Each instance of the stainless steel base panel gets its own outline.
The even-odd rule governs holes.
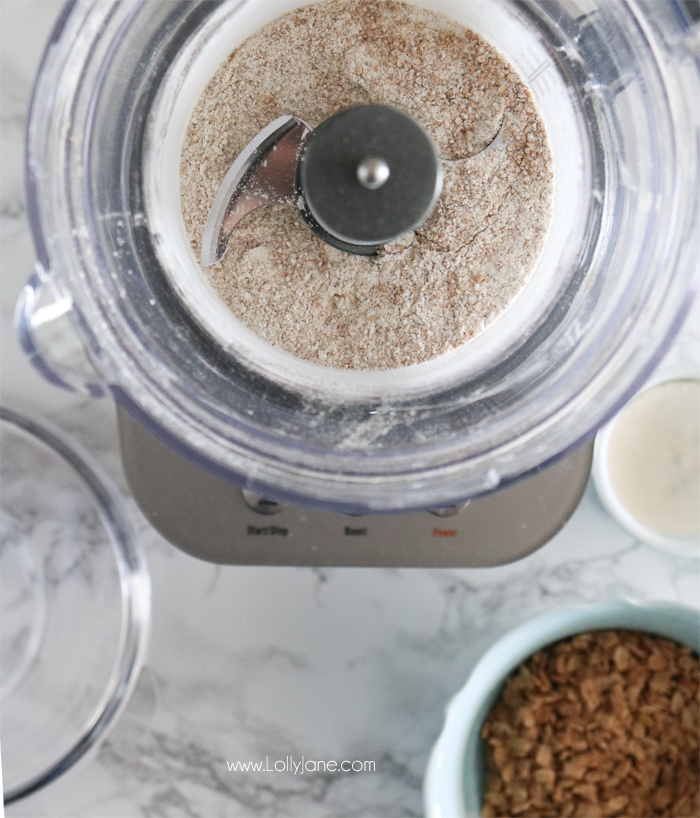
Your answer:
[[[121,409],[117,410],[123,467],[135,499],[148,520],[171,544],[196,557],[213,563],[263,565],[401,567],[481,567],[507,563],[522,558],[546,543],[562,528],[580,502],[589,477],[592,457],[592,442],[528,479],[470,502],[460,509],[378,515],[354,516],[274,503],[246,492],[200,468],[168,448]]]

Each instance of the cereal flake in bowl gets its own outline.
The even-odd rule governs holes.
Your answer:
[[[655,815],[698,816],[699,786],[698,759],[698,663],[690,648],[664,638],[637,631],[615,630],[582,633],[538,651],[507,680],[498,701],[480,731],[487,744],[487,769],[482,814],[486,818],[515,815],[632,816]]]
[[[673,816],[698,815],[698,649],[700,645],[700,617],[695,609],[671,603],[640,604],[615,602],[594,607],[554,611],[524,623],[497,641],[477,665],[464,688],[450,702],[443,731],[431,754],[424,787],[426,814],[431,818],[469,816]]]

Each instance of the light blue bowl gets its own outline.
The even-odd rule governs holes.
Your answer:
[[[427,818],[469,818],[481,815],[485,766],[484,743],[480,736],[482,724],[495,702],[506,678],[525,660],[538,650],[552,643],[584,631],[615,629],[639,630],[673,639],[700,652],[700,612],[693,608],[673,603],[638,603],[631,601],[617,601],[595,606],[552,611],[525,622],[503,636],[490,648],[475,667],[466,684],[453,698],[447,707],[444,728],[430,756],[424,782],[424,805]]]

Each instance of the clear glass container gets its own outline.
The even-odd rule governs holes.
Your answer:
[[[93,754],[118,721],[136,685],[145,658],[150,620],[150,582],[144,557],[136,541],[117,491],[87,458],[57,432],[4,408],[0,415],[2,525],[0,532],[2,595],[0,678],[2,766],[5,805],[36,791]]]
[[[486,0],[424,2],[475,29],[507,56],[527,82],[546,122],[555,163],[555,222],[538,266],[521,296],[491,327],[464,347],[430,363],[389,372],[344,372],[308,364],[271,348],[229,315],[208,289],[187,244],[179,215],[177,165],[181,137],[195,100],[221,59],[264,22],[301,4],[291,0],[210,3],[84,0],[67,4],[46,52],[34,92],[27,141],[28,201],[38,260],[18,308],[18,331],[26,351],[51,380],[91,395],[109,395],[178,453],[231,482],[272,498],[355,513],[449,506],[516,481],[578,447],[621,407],[651,372],[681,324],[697,288],[700,253],[699,173],[700,85],[698,30],[681,2]]]

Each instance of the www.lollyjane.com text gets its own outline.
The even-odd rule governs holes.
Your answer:
[[[332,760],[327,761],[310,759],[306,760],[303,755],[298,762],[293,756],[287,756],[283,759],[271,761],[268,755],[264,761],[226,761],[229,772],[286,772],[294,775],[313,772],[375,772],[375,761],[345,760],[339,762]]]

